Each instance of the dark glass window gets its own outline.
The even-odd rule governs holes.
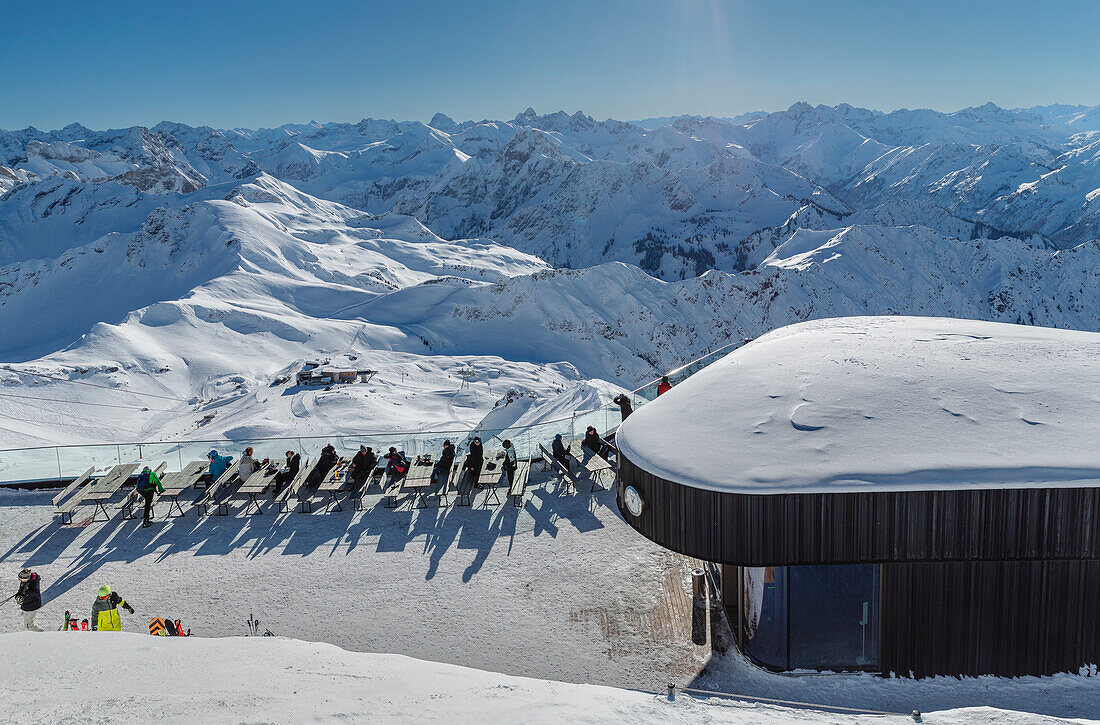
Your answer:
[[[754,661],[774,669],[787,669],[788,626],[787,613],[787,571],[785,567],[742,568],[742,603],[744,642],[744,650]]]

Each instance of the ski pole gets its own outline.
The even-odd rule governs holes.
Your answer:
[[[0,606],[15,598],[18,594],[18,591],[17,593],[10,596],[4,600],[0,602]]]

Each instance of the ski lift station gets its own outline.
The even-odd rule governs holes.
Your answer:
[[[738,646],[749,659],[770,670],[864,670],[901,675],[1045,675],[1100,662],[1100,334],[955,319],[872,317],[813,321],[776,330],[728,355],[633,414],[617,432],[621,458],[617,500],[624,518],[637,532],[669,549],[720,565],[722,599]]]

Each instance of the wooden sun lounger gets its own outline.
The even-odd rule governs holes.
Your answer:
[[[522,500],[529,478],[531,463],[530,461],[519,461],[518,463],[513,482],[509,490],[509,494],[513,499],[514,506],[518,508],[522,506]]]
[[[384,475],[385,467],[376,467],[368,477],[359,491],[359,495],[353,499],[353,509],[356,511],[364,511],[363,498],[370,487],[376,482],[380,484]]]
[[[219,478],[210,484],[205,493],[195,504],[199,509],[199,516],[209,516],[209,509],[212,504],[217,506],[217,516],[228,516],[228,501],[215,501],[219,490],[235,478],[241,461],[238,459],[233,462]]]
[[[504,471],[503,466],[498,464],[493,470],[482,469],[478,482],[482,488],[488,489],[488,494],[483,501],[483,506],[488,507],[491,501],[495,501],[496,505],[500,505],[501,502],[497,494],[497,485],[503,478]]]
[[[268,464],[254,471],[230,496],[239,495],[247,496],[248,500],[244,508],[244,514],[249,515],[262,514],[262,509],[258,500],[258,496],[264,493],[268,488],[274,484],[274,476],[278,470],[278,462]],[[254,513],[249,510],[255,508]]]
[[[338,496],[340,492],[348,482],[347,475],[351,465],[351,458],[339,458],[337,463],[324,477],[318,487],[318,492],[324,491],[330,495],[325,505],[326,514],[335,502],[338,511],[342,511]],[[309,512],[312,512],[312,498],[303,501],[303,512],[308,503]]]
[[[98,487],[100,483],[114,478],[123,468],[122,464],[114,466],[97,479],[93,481],[89,481],[88,485],[84,486],[78,493],[70,497],[57,507],[57,512],[60,516],[62,525],[71,524],[73,514],[78,506],[83,502],[85,497],[93,492]],[[55,498],[55,502],[60,500],[60,494],[59,498]]]
[[[91,466],[82,474],[76,478],[62,491],[53,498],[52,502],[55,507],[60,507],[61,502],[76,491],[79,487],[89,480],[94,473],[95,467]]]
[[[179,496],[194,487],[206,472],[209,465],[208,461],[198,460],[188,463],[181,471],[168,473],[162,481],[163,491],[160,496],[169,498],[171,502],[166,518],[183,517],[184,511],[179,501]],[[178,510],[178,515],[172,512]]]
[[[413,491],[414,508],[427,508],[428,504],[424,491],[432,485],[431,476],[434,469],[431,456],[425,456],[422,460],[426,461],[411,466],[402,483],[402,488]]]
[[[127,520],[135,519],[134,508],[141,496],[136,487],[127,493],[122,502],[116,508],[123,510],[123,518]],[[167,466],[167,462],[162,462],[152,470],[159,477]],[[155,499],[156,493],[153,494]]]
[[[110,521],[110,514],[107,510],[106,504],[122,487],[129,479],[131,475],[138,467],[139,463],[117,465],[113,470],[110,475],[106,476],[85,492],[82,502],[91,502],[95,507],[91,521]],[[104,519],[98,518],[102,512]]]
[[[290,513],[290,503],[291,497],[296,496],[298,492],[303,485],[308,476],[311,469],[309,465],[311,459],[307,456],[300,458],[300,465],[299,470],[295,477],[291,480],[275,499],[279,504],[279,513]]]
[[[572,487],[575,492],[577,489],[577,481],[572,472],[563,465],[541,444],[539,444],[539,449],[543,462],[562,476],[568,487]]]

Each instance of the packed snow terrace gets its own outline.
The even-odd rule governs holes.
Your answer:
[[[1018,675],[1076,671],[1100,660],[1100,471],[1100,334],[958,319],[875,317],[812,321],[777,330],[732,353],[625,420],[617,435],[619,506],[627,522],[645,536],[675,551],[721,564],[720,589],[740,648],[751,659],[771,669],[860,669],[928,675]]]

